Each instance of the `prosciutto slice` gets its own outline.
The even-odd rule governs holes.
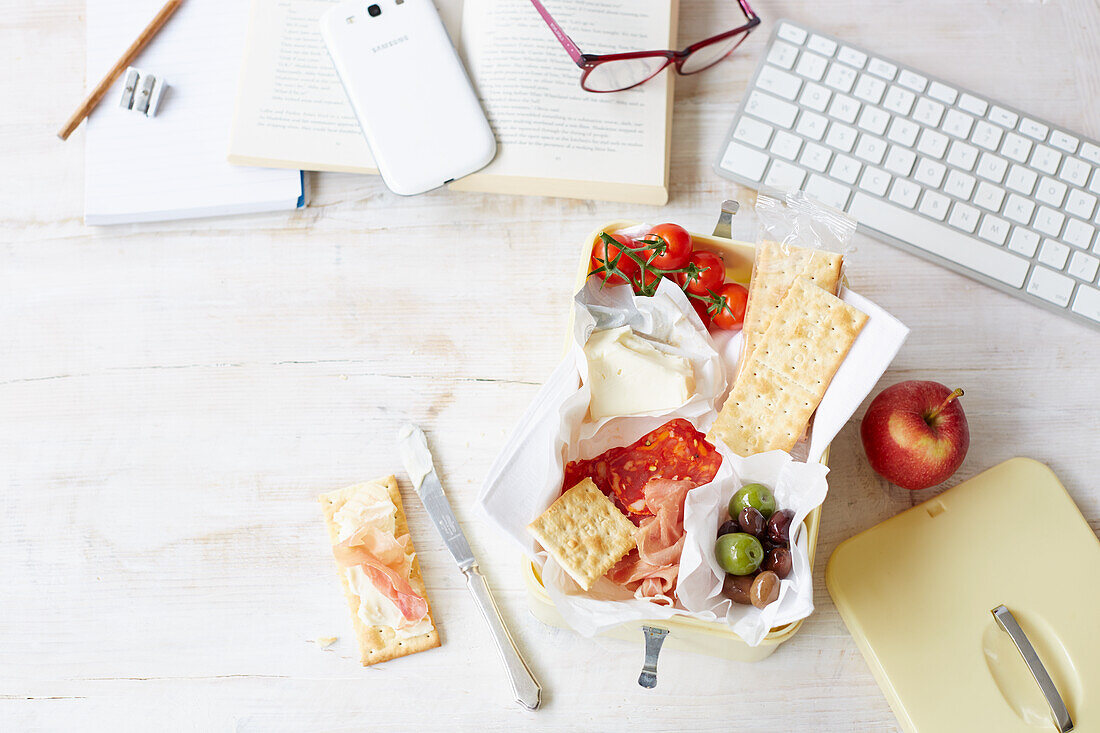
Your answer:
[[[674,593],[680,559],[685,541],[683,524],[685,499],[688,491],[697,485],[695,481],[654,478],[646,483],[643,490],[647,510],[653,514],[643,518],[636,533],[637,547],[615,565],[606,575],[610,580],[645,598],[671,598]]]
[[[408,534],[396,538],[373,527],[367,526],[357,531],[345,540],[334,546],[333,551],[338,565],[342,568],[361,566],[375,588],[395,604],[407,624],[413,624],[424,618],[428,611],[427,601],[413,590],[408,581],[411,570],[411,559],[406,551],[410,538]]]

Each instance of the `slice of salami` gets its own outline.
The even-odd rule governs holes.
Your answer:
[[[612,448],[602,454],[591,459],[570,462],[565,466],[563,492],[588,476],[635,524],[654,513],[645,505],[644,488],[649,479],[657,478],[675,481],[687,480],[698,486],[711,482],[721,463],[721,454],[685,419],[677,418],[654,430],[629,446]]]

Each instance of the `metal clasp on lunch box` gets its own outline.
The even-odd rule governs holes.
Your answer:
[[[731,229],[732,217],[739,211],[739,202],[735,200],[727,200],[722,203],[720,215],[713,232],[713,236],[727,239],[732,239],[732,233]]]
[[[1010,637],[1020,653],[1047,701],[1059,731],[1065,733],[1073,730],[1074,724],[1063,700],[1032,645],[1013,615],[1003,604],[990,611],[998,624]]]
[[[655,688],[657,681],[657,664],[659,655],[666,636],[669,634],[669,630],[651,626],[643,626],[642,630],[645,638],[645,657],[643,667],[637,683],[643,687],[649,689]]]

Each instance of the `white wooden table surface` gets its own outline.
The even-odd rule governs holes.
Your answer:
[[[579,242],[593,227],[611,219],[669,220],[708,232],[721,199],[743,192],[712,174],[709,166],[775,18],[797,18],[1100,138],[1100,8],[1094,0],[758,2],[765,24],[736,57],[706,74],[677,80],[670,203],[665,208],[437,192],[411,199],[394,197],[373,176],[313,175],[313,206],[290,214],[98,229],[82,226],[83,133],[62,144],[53,135],[83,92],[84,5],[77,0],[0,3],[0,722],[0,730],[212,730],[216,731],[613,729],[692,730],[894,730],[897,724],[824,589],[823,562],[841,540],[931,495],[890,488],[868,469],[854,420],[835,441],[815,575],[817,611],[776,655],[752,666],[667,650],[656,691],[637,687],[642,645],[589,640],[539,624],[529,613],[518,559],[472,510],[476,492],[494,455],[560,355]],[[883,384],[921,377],[963,387],[972,436],[970,453],[953,484],[1014,455],[1030,455],[1054,467],[1094,528],[1100,527],[1098,334],[861,236],[848,275],[854,287],[891,310],[914,330]],[[452,500],[517,638],[547,690],[544,710],[527,714],[511,702],[504,674],[458,573],[415,498],[407,504],[444,647],[367,670],[360,667],[314,497],[321,492],[400,469],[391,438],[404,419],[426,426]],[[682,0],[681,41],[688,44],[733,15],[732,2]],[[338,635],[328,651],[313,641]]]

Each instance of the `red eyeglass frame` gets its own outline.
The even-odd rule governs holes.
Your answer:
[[[643,51],[613,54],[584,54],[543,6],[540,0],[530,0],[571,58],[582,70],[580,84],[585,90],[594,93],[611,93],[636,87],[652,79],[671,65],[675,66],[677,73],[684,75],[697,73],[713,66],[728,57],[761,22],[760,17],[756,15],[746,0],[737,0],[739,6],[748,21],[743,25],[723,33],[710,37],[691,45],[680,51],[668,50]],[[641,58],[661,58],[665,58],[665,63],[658,67],[652,74],[631,86],[613,90],[600,90],[588,88],[585,83],[592,71],[602,63]],[[741,33],[745,36],[725,54],[707,65],[685,73],[681,68],[689,56],[699,49],[737,35]]]

